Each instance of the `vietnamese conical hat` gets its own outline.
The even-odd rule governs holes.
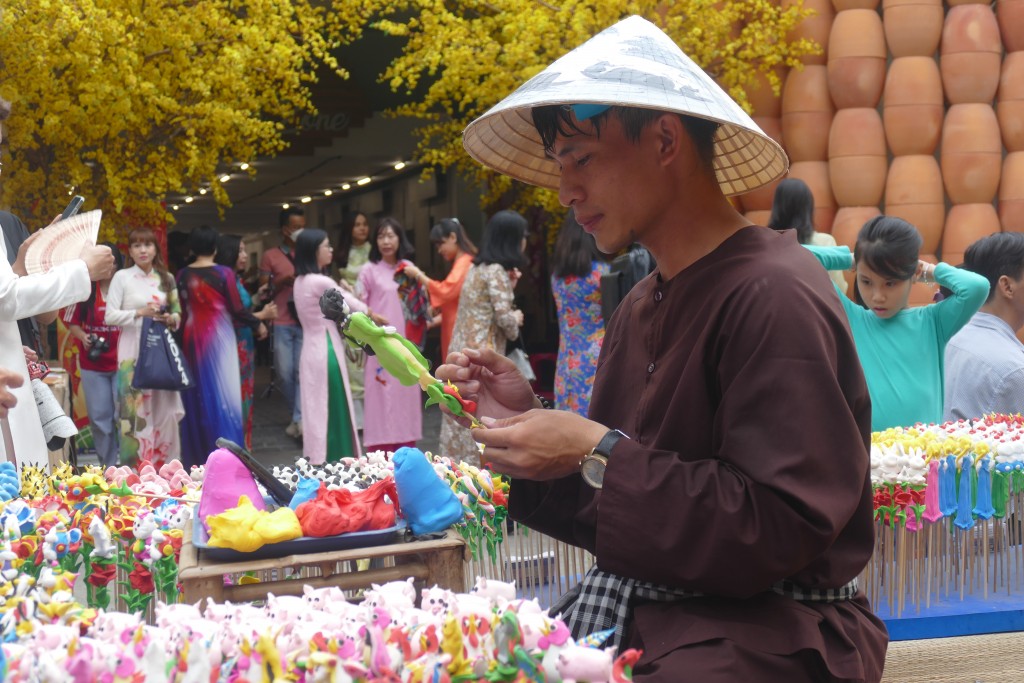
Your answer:
[[[715,171],[724,195],[742,194],[772,182],[788,171],[788,160],[781,146],[765,134],[729,95],[700,68],[658,27],[637,15],[614,24],[550,65],[469,125],[464,132],[463,143],[468,153],[483,165],[527,183],[557,190],[560,174],[558,164],[546,156],[539,136],[532,122],[531,111],[535,106],[566,104],[616,105],[674,112],[716,121],[721,124],[715,138]]]

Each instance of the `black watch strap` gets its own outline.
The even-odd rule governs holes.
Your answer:
[[[616,429],[612,429],[605,434],[593,450],[594,453],[600,454],[609,457],[612,450],[617,442],[623,438],[628,438],[624,433]]]

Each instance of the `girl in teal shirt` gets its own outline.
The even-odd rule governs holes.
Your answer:
[[[919,260],[922,238],[914,226],[897,217],[879,216],[868,221],[859,233],[853,254],[845,247],[807,247],[828,270],[850,269],[856,265],[856,290],[864,305],[860,306],[840,293],[862,365],[872,402],[872,429],[877,432],[890,427],[940,422],[943,414],[944,349],[950,338],[966,324],[987,298],[989,285],[985,277],[942,263],[935,265]],[[911,285],[915,282],[936,282],[950,290],[953,294],[937,304],[908,308]]]

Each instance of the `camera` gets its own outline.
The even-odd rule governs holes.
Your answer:
[[[164,304],[159,307],[159,314],[163,315],[167,314],[169,310],[169,306],[166,304]]]
[[[95,334],[89,334],[88,337],[91,343],[87,353],[88,360],[95,362],[99,360],[102,355],[110,349],[109,341],[104,337],[98,336]]]

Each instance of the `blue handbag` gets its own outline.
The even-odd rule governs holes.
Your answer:
[[[193,382],[186,361],[172,334],[165,324],[148,317],[143,320],[140,342],[140,346],[132,383],[132,388],[181,391],[192,388]]]

